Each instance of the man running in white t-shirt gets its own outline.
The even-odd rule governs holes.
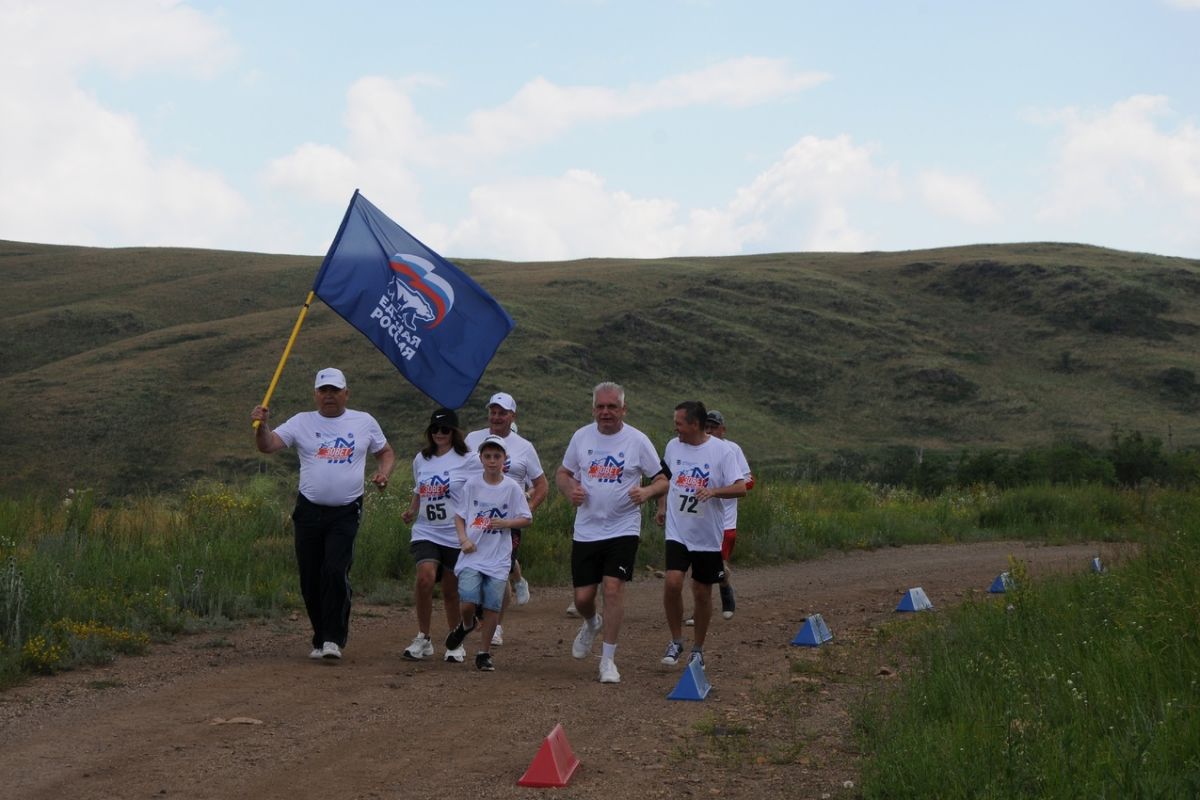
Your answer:
[[[578,429],[572,437],[556,477],[556,486],[576,509],[572,548],[572,577],[576,610],[584,621],[572,645],[572,655],[579,660],[588,657],[597,634],[603,629],[603,648],[599,668],[600,683],[620,683],[620,676],[614,661],[622,618],[624,585],[633,575],[641,528],[640,505],[667,489],[658,454],[649,439],[640,431],[623,422],[627,410],[623,387],[607,381],[593,388],[593,424]],[[604,616],[596,611],[597,586],[603,584]],[[643,487],[644,478],[652,481]]]
[[[548,496],[548,480],[544,473],[538,454],[532,443],[517,433],[514,425],[517,414],[517,404],[510,394],[498,391],[487,401],[488,427],[470,432],[465,439],[468,449],[474,451],[489,436],[497,436],[504,440],[507,455],[503,473],[523,487],[528,487],[528,504],[532,514]],[[521,572],[519,553],[521,532],[513,530],[512,570],[513,588],[519,606],[529,601],[528,585]],[[503,645],[503,617],[511,596],[506,586],[503,606],[492,644]],[[477,474],[481,469],[477,463],[470,463],[468,469]]]
[[[665,526],[665,548],[666,578],[664,588],[664,606],[671,639],[661,663],[671,666],[678,664],[683,652],[683,606],[682,589],[686,573],[691,570],[695,628],[691,660],[704,665],[703,648],[712,613],[712,587],[724,578],[722,554],[724,511],[719,500],[743,497],[746,492],[744,477],[732,451],[724,441],[704,432],[707,410],[700,401],[686,401],[675,407],[674,424],[678,435],[665,446],[663,462],[669,478],[669,491],[658,500],[658,521]]]

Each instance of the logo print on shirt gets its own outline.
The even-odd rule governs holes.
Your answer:
[[[708,486],[710,479],[710,472],[697,466],[693,466],[690,471],[682,471],[677,474],[675,480],[675,485],[681,492],[688,493],[694,493],[700,489]]]
[[[593,460],[588,467],[587,476],[601,483],[621,483],[623,476],[625,462],[622,458],[606,455],[601,459]],[[622,452],[617,456],[623,456]]]
[[[332,443],[325,441],[317,449],[315,457],[319,459],[325,459],[329,463],[352,463],[355,446],[354,441],[339,437],[335,437]]]
[[[507,504],[503,504],[502,508],[491,507],[485,510],[482,509],[476,510],[472,523],[472,527],[480,530],[485,533],[500,533],[502,529],[492,528],[492,519],[504,518],[507,508]],[[479,501],[474,501],[475,505],[479,506]]]
[[[426,500],[434,501],[443,499],[448,495],[450,482],[447,476],[434,475],[424,482],[422,482],[418,488],[419,497]]]

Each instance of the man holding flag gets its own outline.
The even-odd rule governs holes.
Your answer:
[[[371,480],[381,491],[385,488],[394,465],[394,454],[375,419],[369,414],[347,408],[349,392],[344,374],[339,369],[327,368],[317,373],[314,392],[317,411],[297,414],[273,431],[269,424],[269,409],[260,404],[254,408],[250,417],[257,422],[255,438],[257,450],[268,455],[288,447],[296,447],[300,461],[300,484],[293,518],[301,591],[313,631],[310,659],[340,659],[347,640],[352,593],[349,578],[355,540],[362,514],[362,499],[367,451],[375,455],[377,469]]]

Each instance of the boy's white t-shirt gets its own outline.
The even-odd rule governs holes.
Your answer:
[[[719,498],[699,502],[694,495],[702,487],[714,489],[727,486],[744,477],[732,451],[722,439],[709,435],[704,443],[697,445],[684,444],[678,438],[672,439],[665,448],[664,459],[671,474],[670,487],[666,499],[665,535],[667,540],[680,542],[691,551],[700,552],[720,551],[723,542],[724,510]]]
[[[628,496],[629,490],[660,471],[660,459],[650,440],[640,431],[626,424],[614,435],[601,434],[594,423],[577,430],[571,439],[563,459],[563,466],[579,480],[588,495],[586,501],[576,509],[573,539],[582,542],[597,541],[621,536],[640,535],[642,517],[640,509]]]
[[[377,422],[369,413],[347,409],[338,417],[326,417],[315,411],[296,414],[274,430],[287,447],[295,447],[300,461],[299,492],[314,503],[325,506],[343,506],[352,503],[363,493],[367,452],[377,453],[387,446],[387,441]]]
[[[738,498],[725,498],[720,500],[724,511],[724,530],[736,530],[738,513]],[[736,443],[724,438],[725,443],[733,452],[739,468],[742,472],[741,477],[748,482],[752,475],[748,462],[740,446]]]
[[[507,437],[503,437],[506,455],[504,473],[524,488],[543,475],[544,471],[537,453],[531,442],[511,430]],[[470,432],[465,440],[469,453],[475,454],[474,463],[467,466],[469,474],[482,474],[482,464],[478,457],[478,447],[490,434],[490,430],[486,428]]]
[[[415,456],[412,467],[414,482],[413,493],[419,497],[419,508],[411,530],[411,541],[430,541],[437,544],[458,549],[459,545],[454,522],[455,507],[461,496],[461,490],[467,476],[465,468],[466,462],[471,459],[478,461],[478,457],[468,453],[461,455],[451,449],[447,453],[426,458],[420,452]]]
[[[457,577],[466,567],[498,580],[506,580],[511,569],[512,547],[511,528],[491,528],[490,519],[532,518],[522,487],[505,475],[497,485],[487,483],[481,473],[467,479],[462,488],[461,501],[455,513],[464,520],[466,537],[476,544],[476,550],[471,553],[461,552],[454,568]]]

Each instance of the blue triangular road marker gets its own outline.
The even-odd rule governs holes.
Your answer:
[[[908,590],[895,610],[901,612],[915,612],[933,608],[932,604],[921,587],[916,587]]]
[[[672,700],[703,701],[710,691],[711,687],[703,668],[698,661],[691,661],[674,689],[666,698]]]
[[[1006,571],[999,574],[993,582],[988,591],[991,593],[1005,593],[1014,586],[1009,572]]]
[[[790,644],[800,646],[819,646],[824,643],[830,641],[833,637],[827,625],[820,614],[814,614],[809,616],[804,624]]]

